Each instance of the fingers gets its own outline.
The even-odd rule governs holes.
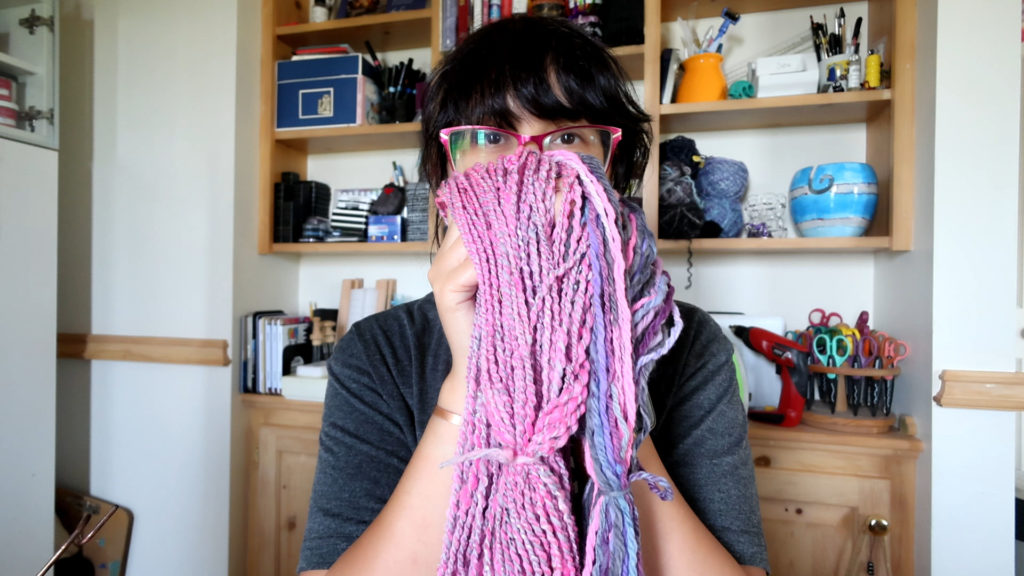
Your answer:
[[[458,227],[453,224],[443,240],[428,274],[428,278],[433,289],[435,301],[442,326],[452,352],[453,372],[464,372],[467,363],[475,309],[475,299],[478,283],[476,271],[466,249]]]

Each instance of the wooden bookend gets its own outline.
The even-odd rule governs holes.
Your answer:
[[[337,317],[336,334],[335,341],[339,340],[347,331],[349,324],[349,313],[351,301],[351,294],[353,289],[363,288],[363,278],[355,278],[353,279],[345,279],[342,281],[341,294]]]
[[[380,279],[376,282],[377,298],[375,311],[380,312],[390,308],[396,292],[396,279]]]

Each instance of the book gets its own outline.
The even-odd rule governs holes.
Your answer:
[[[464,39],[468,36],[471,19],[470,8],[470,0],[458,0],[457,26],[456,31],[456,43],[461,44]]]
[[[325,398],[328,381],[328,377],[303,377],[295,375],[289,375],[281,377],[281,394],[285,399],[308,401],[323,402]]]
[[[266,310],[254,312],[250,317],[246,341],[249,359],[246,365],[247,392],[254,393],[261,393],[260,363],[262,356],[261,352],[263,347],[265,318],[269,316],[285,314],[282,310]]]
[[[661,77],[660,83],[662,104],[670,104],[673,102],[678,76],[678,71],[680,64],[680,55],[678,49],[667,48],[662,51],[660,67]]]
[[[337,44],[323,44],[302,46],[294,49],[292,54],[330,53],[334,53],[343,54],[352,53],[352,49],[350,45],[346,43],[341,43]]]
[[[327,360],[300,365],[295,369],[294,376],[317,378],[325,378],[328,376],[327,365]]]
[[[345,54],[338,53],[310,53],[308,54],[294,55],[289,59],[292,61],[296,61],[316,59],[337,57]]]
[[[458,4],[459,0],[442,0],[442,19],[441,50],[444,52],[454,49],[456,41],[458,20]]]
[[[269,323],[270,327],[268,355],[267,390],[269,394],[280,394],[281,384],[281,378],[292,373],[298,365],[312,362],[312,345],[308,335],[312,324],[310,318],[301,316],[279,316],[271,319]]]

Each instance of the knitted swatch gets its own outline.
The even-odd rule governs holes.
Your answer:
[[[456,466],[439,575],[641,575],[638,518],[629,483],[641,478],[664,499],[672,497],[663,481],[639,469],[635,451],[654,425],[646,384],[654,362],[672,346],[682,327],[669,279],[656,255],[654,240],[639,209],[612,190],[597,159],[563,152],[542,154],[526,151],[455,175],[441,185],[436,202],[441,214],[458,225],[479,279],[468,369],[466,406],[456,456],[450,463]],[[589,479],[584,495],[586,541],[581,554],[572,507],[566,444],[575,433],[583,437],[583,463]],[[556,209],[556,182],[562,198]]]

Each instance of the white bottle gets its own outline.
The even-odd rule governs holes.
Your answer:
[[[329,10],[326,4],[325,0],[315,0],[311,7],[310,16],[310,22],[326,22],[329,18]]]
[[[848,65],[848,85],[847,90],[860,90],[862,81],[861,70],[861,63],[859,55],[855,52],[849,56]]]

